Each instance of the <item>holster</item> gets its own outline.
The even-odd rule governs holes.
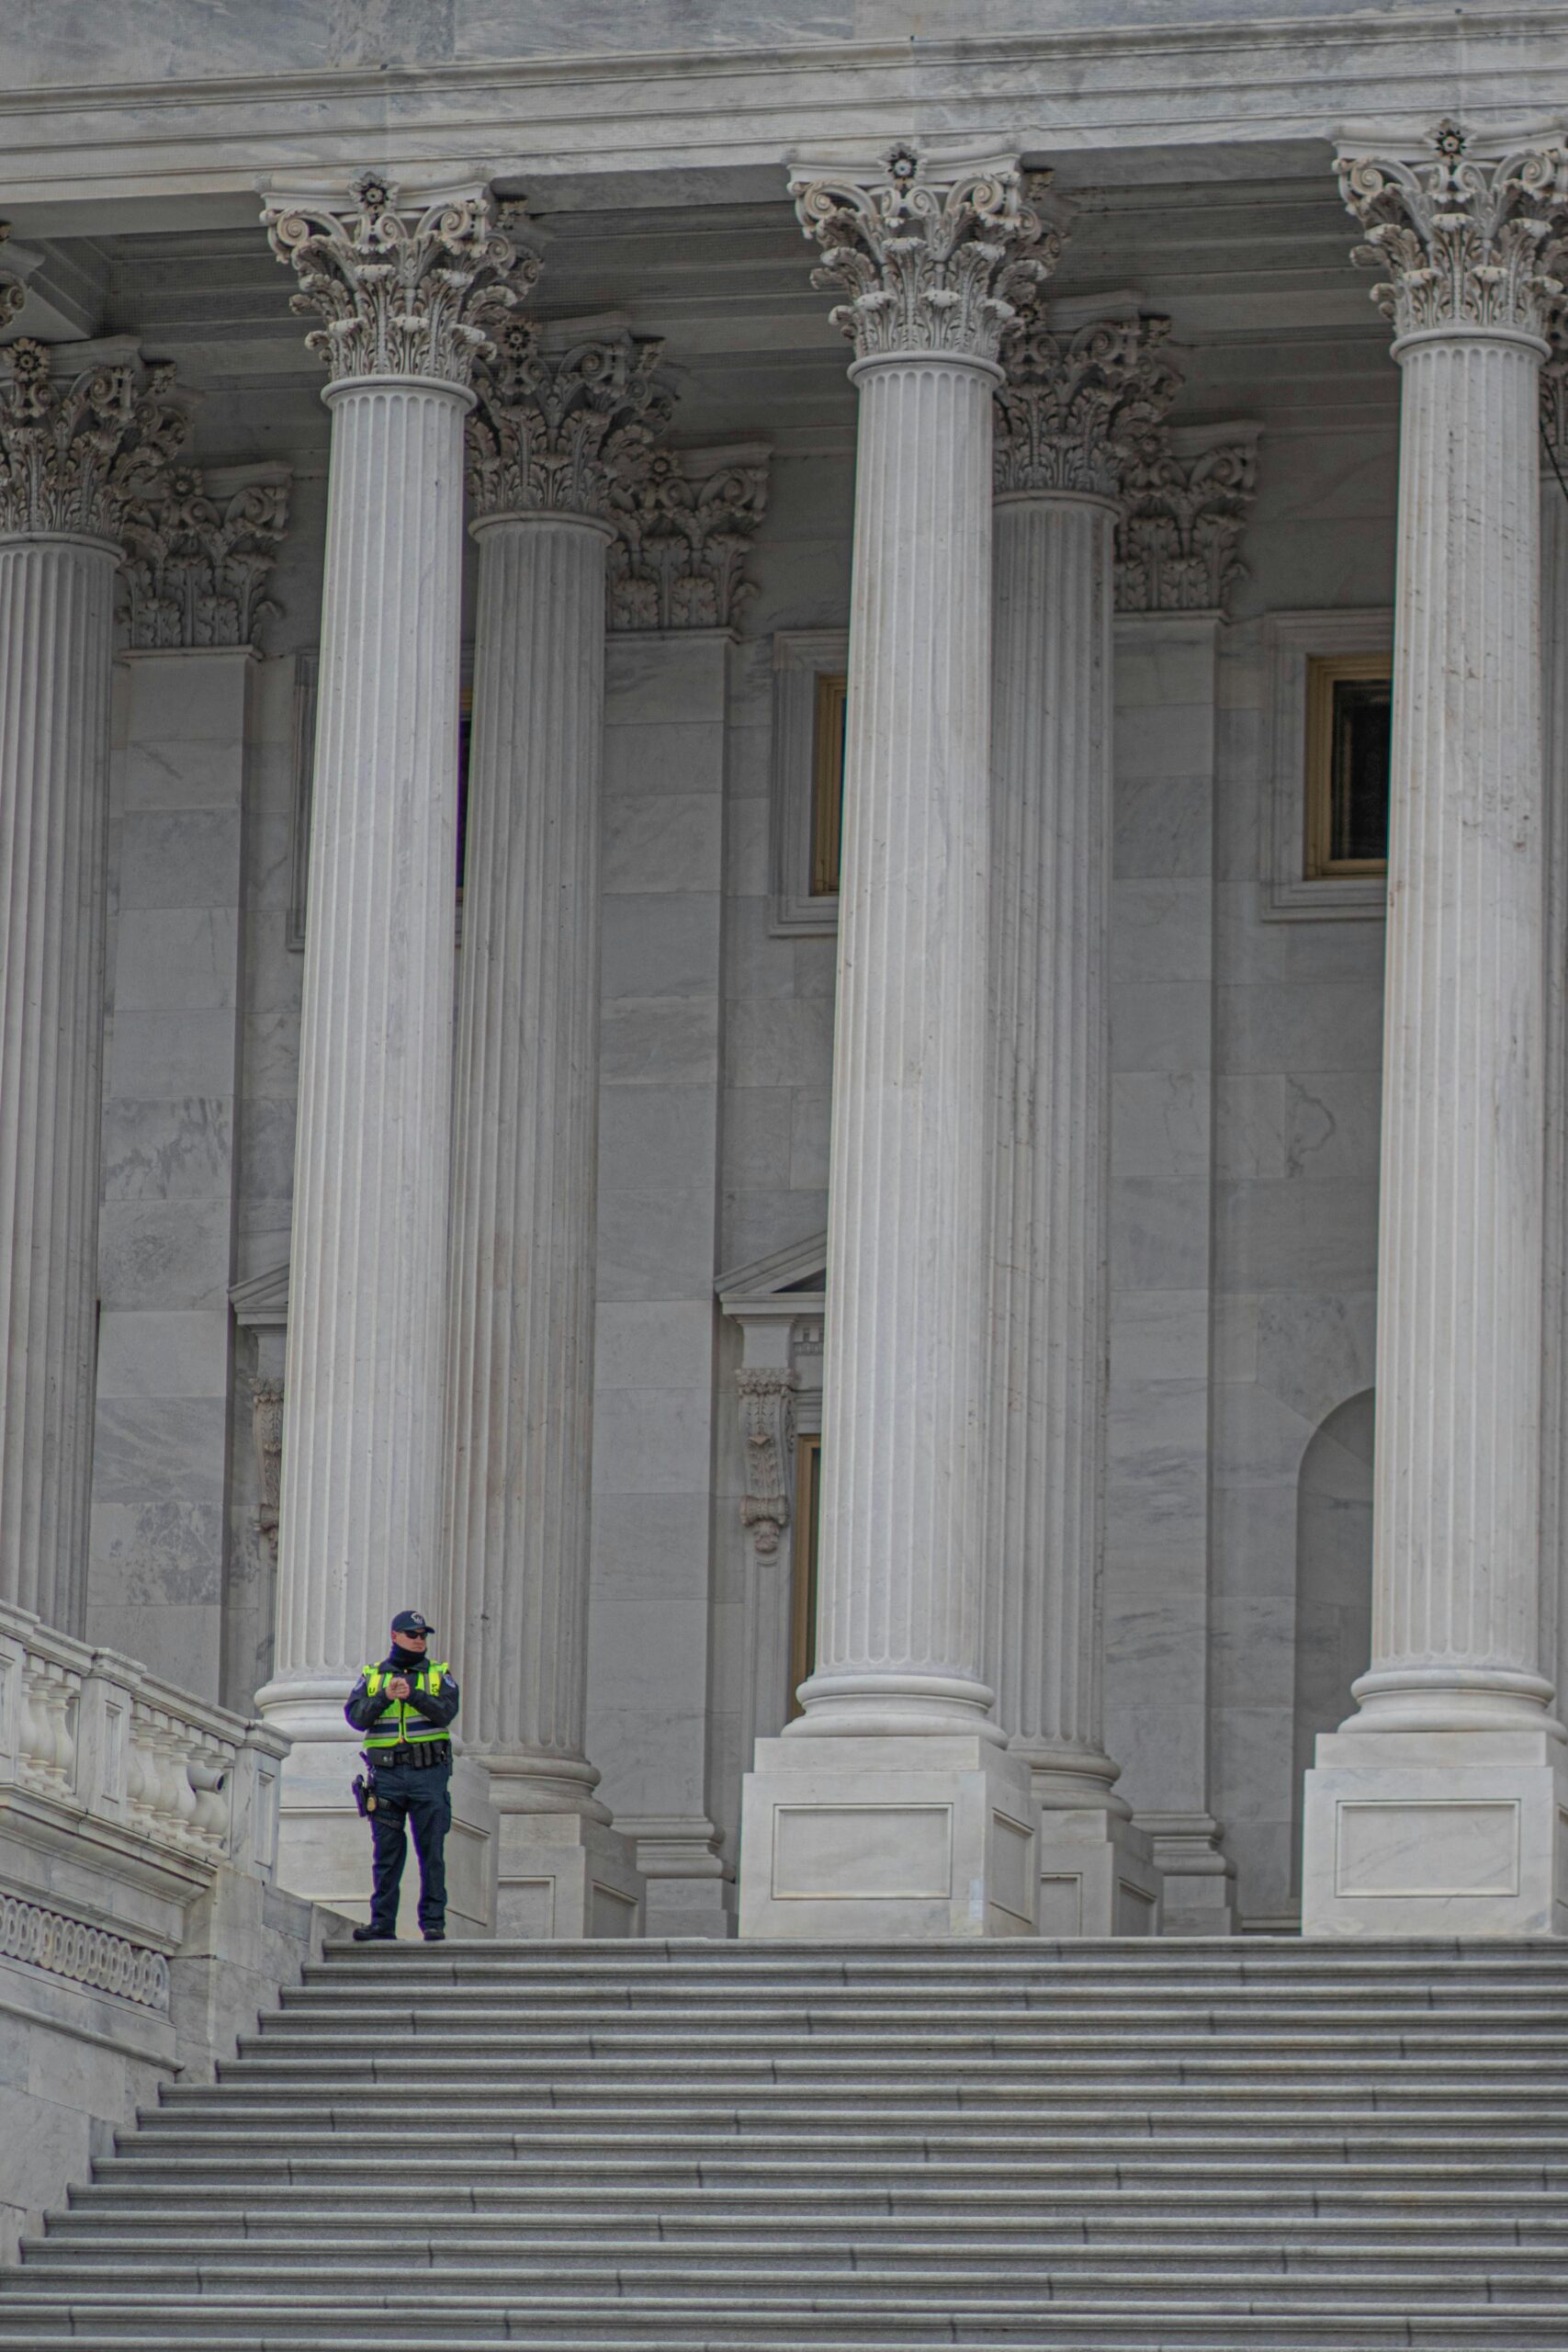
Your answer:
[[[377,1809],[373,1770],[368,1778],[364,1774],[355,1776],[352,1783],[352,1790],[360,1817],[369,1817]]]

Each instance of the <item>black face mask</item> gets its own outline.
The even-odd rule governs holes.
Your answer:
[[[394,1640],[388,1658],[384,1663],[387,1668],[412,1677],[422,1671],[426,1663],[427,1652],[402,1648]]]

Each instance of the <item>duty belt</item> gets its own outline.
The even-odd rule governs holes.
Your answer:
[[[373,1770],[380,1766],[403,1764],[416,1770],[430,1769],[451,1761],[451,1746],[448,1740],[402,1744],[364,1751],[366,1760]]]

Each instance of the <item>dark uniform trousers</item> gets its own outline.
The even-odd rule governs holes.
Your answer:
[[[444,1844],[451,1822],[449,1766],[443,1765],[419,1770],[405,1764],[376,1764],[374,1775],[377,1807],[371,1817],[374,1846],[371,1927],[389,1935],[395,1933],[399,1899],[407,1850],[407,1827],[412,1826],[422,1881],[418,1917],[422,1931],[445,1931],[446,1899]]]

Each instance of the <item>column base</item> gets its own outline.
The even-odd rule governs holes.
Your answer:
[[[1236,1932],[1234,1865],[1220,1849],[1221,1827],[1209,1815],[1140,1811],[1135,1826],[1150,1838],[1154,1865],[1161,1879],[1161,1934],[1169,1937],[1230,1937]]]
[[[1043,1937],[1062,1939],[1157,1935],[1161,1928],[1161,1884],[1150,1838],[1127,1819],[1102,1807],[1063,1809],[1045,1807],[1040,1811],[1037,1846],[1039,1888],[1038,1931]]]
[[[631,1839],[577,1813],[502,1812],[499,1815],[496,1927],[498,1936],[525,1939],[629,1938],[642,1934],[646,1889]]]
[[[719,1834],[706,1815],[617,1815],[619,1831],[635,1846],[637,1866],[647,1883],[643,1933],[651,1939],[689,1938],[728,1939],[735,1935],[734,1884],[721,1855]]]
[[[361,1922],[368,1919],[371,1880],[371,1829],[354,1806],[350,1782],[363,1768],[355,1746],[335,1739],[296,1742],[283,1764],[280,1780],[276,1879],[288,1890]],[[498,1818],[490,1799],[488,1775],[478,1760],[458,1754],[455,1758],[451,1782],[452,1826],[446,1845],[449,1937],[491,1937],[495,1929]],[[411,1832],[397,1926],[400,1936],[416,1939],[419,1874]]]
[[[741,1936],[829,1940],[914,1940],[1033,1935],[1038,1891],[1036,1817],[1028,1769],[988,1739],[959,1734],[848,1737],[807,1736],[760,1740],[743,1787],[739,1908]]]
[[[1542,1730],[1380,1734],[1347,1732],[1320,1736],[1304,1784],[1302,1933],[1306,1937],[1541,1937],[1568,1935],[1568,1749]]]

